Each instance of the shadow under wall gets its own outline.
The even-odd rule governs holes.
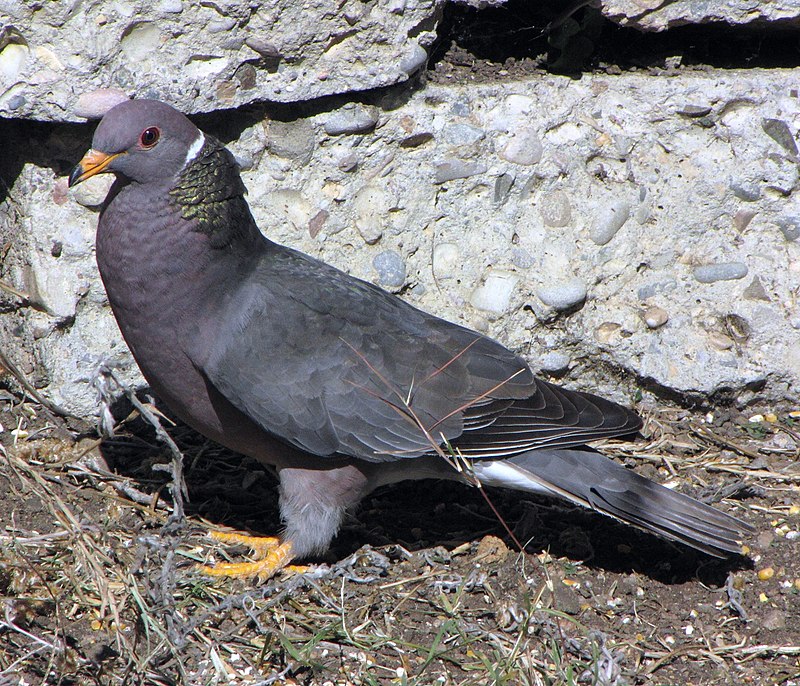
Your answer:
[[[569,14],[569,8],[579,4],[569,0],[508,0],[496,6],[478,10],[464,3],[447,3],[437,31],[438,37],[428,68],[434,69],[439,62],[450,60],[460,54],[499,64],[529,60],[535,67],[556,73],[578,74],[582,72],[636,69],[665,66],[665,60],[678,61],[681,67],[702,66],[722,69],[789,68],[800,65],[800,19],[735,25],[719,22],[682,26],[659,32],[646,32],[633,28],[625,28],[605,18],[598,9],[586,4]]]
[[[25,164],[51,169],[55,176],[66,176],[91,146],[92,136],[99,121],[90,121],[85,123],[45,122],[0,117],[0,203],[7,199]],[[421,86],[420,80],[415,77],[408,82],[383,88],[329,96],[296,103],[253,103],[233,109],[222,109],[207,113],[193,114],[188,116],[199,128],[228,144],[238,139],[247,128],[269,120],[288,122],[336,110],[349,103],[360,103],[388,110],[396,109],[406,103]]]
[[[38,167],[51,169],[56,176],[66,176],[90,146],[94,125],[82,124],[41,122],[28,120],[0,118],[0,203],[8,199],[11,191],[25,164],[32,164]]]

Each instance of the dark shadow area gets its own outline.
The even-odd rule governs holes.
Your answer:
[[[751,404],[757,407],[762,404],[758,395],[766,386],[768,382],[764,379],[755,381],[735,387],[725,386],[719,388],[710,393],[698,391],[680,390],[669,388],[652,377],[636,375],[636,383],[639,388],[650,393],[662,403],[679,407],[695,412],[706,412],[735,407],[742,411]],[[743,391],[748,391],[752,394],[750,403],[743,403]],[[785,398],[790,405],[794,398]]]
[[[0,203],[7,198],[24,165],[29,163],[41,168],[51,169],[56,176],[66,176],[91,146],[92,137],[98,121],[81,123],[48,122],[0,118]],[[409,82],[385,88],[325,97],[297,103],[277,103],[263,102],[188,116],[200,129],[216,137],[226,144],[238,139],[246,129],[259,123],[272,120],[285,122],[335,110],[349,103],[358,103],[375,106],[384,110],[396,109],[406,103],[421,86],[420,78],[412,78]]]
[[[25,164],[30,163],[42,168],[50,168],[56,176],[65,176],[78,161],[90,146],[92,133],[95,125],[43,122],[0,118],[0,203],[5,200]]]
[[[539,2],[524,0],[511,0],[500,6],[477,10],[463,4],[447,3],[438,31],[438,40],[429,65],[433,71],[446,62],[480,71],[473,62],[481,60],[505,66],[515,72],[523,62],[530,69],[541,69],[555,73],[574,74],[595,71],[664,68],[668,59],[685,67],[700,66],[729,69],[796,67],[800,62],[800,36],[796,26],[785,23],[731,25],[720,22],[680,27],[657,33],[647,33],[631,28],[623,28],[605,18],[598,9],[586,5],[567,17],[565,10],[574,3],[563,0],[543,0]]]
[[[681,27],[658,33],[646,33],[630,28],[622,28],[604,18],[598,10],[586,5],[568,16],[564,10],[573,3],[562,0],[510,0],[501,6],[477,10],[464,4],[448,3],[438,28],[438,38],[431,51],[427,74],[433,77],[443,68],[467,68],[477,76],[494,79],[540,71],[577,75],[587,71],[661,69],[677,60],[682,67],[737,68],[788,68],[800,65],[800,32],[788,24],[756,24],[735,26],[719,23]],[[25,162],[52,169],[57,176],[65,176],[89,146],[96,123],[54,123],[0,118],[0,203],[6,198]],[[237,108],[190,116],[199,127],[227,143],[237,139],[246,128],[266,120],[288,121],[334,110],[351,101],[390,110],[402,106],[422,85],[422,77],[412,77],[408,82],[390,87],[324,97],[299,103],[255,103]],[[511,74],[497,75],[502,66]]]
[[[681,545],[671,543],[617,522],[605,516],[558,501],[506,489],[487,489],[485,493],[530,555],[548,551],[553,557],[581,561],[589,568],[623,574],[637,573],[666,584],[681,584],[700,576],[703,582],[715,586],[723,585],[730,571],[751,566],[745,558],[715,559]],[[480,492],[468,486],[441,481],[403,482],[380,489],[366,498],[353,521],[343,528],[334,551],[356,533],[352,548],[368,543],[376,547],[398,543],[411,550],[443,545],[450,550],[465,542],[478,541],[486,535],[498,536],[513,551],[516,547]]]
[[[531,555],[547,550],[555,557],[584,562],[587,568],[617,573],[637,573],[666,584],[683,584],[697,577],[710,586],[722,586],[731,571],[752,566],[745,558],[716,559],[621,524],[610,518],[557,501],[503,489],[486,489],[487,496]],[[414,552],[440,545],[448,549],[492,535],[503,539],[512,551],[517,548],[479,490],[451,482],[430,480],[400,483],[382,488],[367,496],[358,509],[347,520],[324,561],[337,562],[367,544],[376,548],[397,545]],[[169,431],[183,453],[189,501],[186,505],[187,516],[204,518],[214,524],[260,535],[273,535],[281,530],[276,479],[270,469],[253,460],[222,448],[183,425],[177,425]],[[157,443],[152,429],[137,419],[120,435],[103,443],[102,451],[111,469],[135,479],[142,492],[168,497],[167,476],[151,466],[168,461],[167,451]]]
[[[295,103],[258,102],[231,109],[188,116],[202,130],[213,135],[226,144],[236,140],[241,136],[244,130],[259,123],[271,121],[290,122],[300,118],[307,118],[328,112],[332,112],[350,103],[354,103],[377,107],[382,110],[389,111],[404,106],[423,85],[420,78],[413,77],[407,82],[381,88],[327,96]]]

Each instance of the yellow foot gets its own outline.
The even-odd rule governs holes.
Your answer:
[[[249,578],[255,576],[263,583],[283,569],[295,572],[305,571],[304,567],[287,566],[293,558],[291,542],[283,542],[275,537],[253,537],[236,533],[210,532],[211,537],[224,542],[245,545],[255,552],[257,560],[251,562],[233,563],[220,563],[213,566],[200,566],[199,571],[212,576],[224,576]]]
[[[207,534],[215,540],[231,544],[241,544],[247,546],[256,553],[259,559],[263,558],[269,552],[279,546],[282,543],[278,537],[263,537],[251,536],[244,534],[232,532],[211,531]]]

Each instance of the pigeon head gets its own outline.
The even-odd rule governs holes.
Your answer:
[[[142,184],[173,178],[196,156],[203,146],[205,137],[188,118],[167,104],[158,101],[142,99],[123,102],[109,110],[98,125],[93,138],[92,147],[70,174],[69,185],[73,186],[98,173],[114,173],[130,181]]]

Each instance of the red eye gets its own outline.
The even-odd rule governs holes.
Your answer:
[[[160,130],[156,127],[150,127],[143,131],[140,137],[140,141],[143,148],[152,148],[158,141],[160,137]]]

